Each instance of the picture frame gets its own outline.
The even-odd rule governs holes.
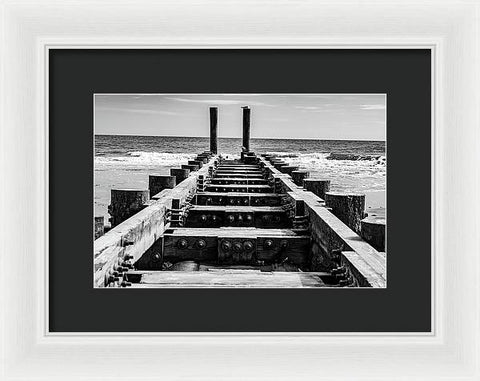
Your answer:
[[[165,379],[396,379],[480,379],[478,344],[480,336],[479,303],[479,244],[478,219],[480,204],[478,197],[479,126],[479,3],[450,1],[387,2],[309,1],[292,2],[208,1],[200,3],[190,0],[175,2],[134,1],[85,3],[75,0],[63,3],[15,1],[3,3],[2,86],[2,171],[5,180],[2,187],[2,291],[2,379],[103,379],[109,377],[124,379],[160,378]],[[239,48],[369,49],[376,48],[399,49],[426,48],[432,51],[432,293],[432,332],[426,334],[364,333],[145,333],[51,333],[48,329],[49,176],[48,165],[48,50],[54,48],[84,49],[113,48],[169,49],[200,48],[208,49]]]

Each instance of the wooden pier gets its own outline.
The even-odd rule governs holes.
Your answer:
[[[250,108],[243,107],[243,145],[240,158],[229,161],[217,154],[218,109],[211,107],[210,112],[210,150],[201,153],[180,168],[172,168],[169,176],[150,175],[149,190],[112,190],[112,203],[109,208],[112,227],[104,236],[100,218],[95,220],[94,261],[95,270],[94,287],[166,288],[183,287],[261,287],[265,288],[304,287],[386,287],[386,256],[383,252],[385,228],[365,219],[363,195],[331,193],[329,179],[311,179],[308,172],[286,162],[281,158],[264,154],[258,155],[250,151]],[[373,245],[363,239],[363,234]]]

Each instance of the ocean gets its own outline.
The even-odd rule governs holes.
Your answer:
[[[251,138],[250,149],[258,154],[263,153],[275,153],[286,161],[310,171],[310,177],[331,179],[331,191],[353,192],[366,194],[366,210],[369,214],[384,217],[386,208],[386,146],[384,141],[313,140],[291,139],[259,139]],[[105,222],[109,222],[107,208],[110,201],[110,189],[117,188],[148,189],[148,174],[169,174],[169,169],[184,164],[199,153],[209,149],[209,137],[122,136],[118,135],[95,135],[94,182],[95,186],[94,205],[95,216],[105,216]],[[240,138],[218,138],[218,152],[224,155],[239,156],[242,144]]]

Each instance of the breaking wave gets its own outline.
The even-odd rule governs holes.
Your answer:
[[[345,153],[311,153],[305,154],[281,152],[269,152],[269,153],[285,159],[285,161],[301,165],[306,165],[319,164],[326,165],[328,161],[340,161],[344,162],[355,161],[367,162],[364,164],[368,166],[373,165],[386,165],[386,156],[380,155],[355,154]],[[341,163],[345,165],[349,163]]]
[[[357,191],[378,190],[384,190],[386,182],[386,157],[381,155],[352,155],[346,156],[334,155],[333,159],[331,153],[318,153],[295,154],[283,152],[272,152],[270,153],[280,157],[289,164],[309,171],[311,177],[330,179],[335,190]]]
[[[164,153],[152,152],[135,151],[126,153],[126,156],[95,156],[95,166],[117,167],[146,166],[173,166],[186,163],[186,161],[194,158],[196,154],[184,153]]]

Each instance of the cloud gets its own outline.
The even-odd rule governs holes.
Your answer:
[[[152,114],[159,115],[157,114],[166,115],[178,115],[178,113],[174,112],[161,110],[143,109],[122,108],[118,107],[110,107],[98,106],[95,110],[102,111],[109,111],[133,113],[148,114]]]
[[[260,106],[273,107],[277,107],[277,106],[256,101],[251,101],[231,99],[196,99],[176,97],[166,97],[165,99],[181,102],[198,103],[208,104],[213,105],[241,105]]]
[[[365,110],[383,110],[385,109],[385,105],[383,104],[370,104],[372,105],[362,104],[364,105],[360,105],[360,109]]]

